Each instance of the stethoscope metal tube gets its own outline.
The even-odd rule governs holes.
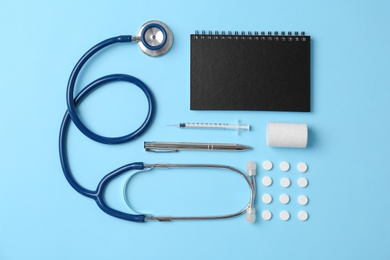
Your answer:
[[[69,78],[67,89],[67,110],[63,118],[59,135],[59,152],[62,169],[65,177],[71,186],[80,194],[94,200],[103,211],[112,216],[126,220],[138,222],[143,222],[147,220],[160,220],[158,221],[179,220],[220,219],[233,217],[241,214],[247,210],[247,219],[250,223],[254,221],[254,201],[256,190],[254,177],[255,171],[255,165],[247,166],[250,178],[236,169],[229,166],[210,164],[145,164],[141,162],[135,162],[120,167],[104,176],[97,186],[96,190],[90,190],[83,187],[75,180],[69,165],[69,161],[67,153],[67,136],[70,123],[73,122],[76,126],[84,135],[93,140],[101,143],[110,144],[118,144],[132,140],[140,136],[149,126],[153,118],[155,112],[153,95],[147,86],[140,80],[132,76],[123,74],[114,74],[105,76],[98,79],[89,84],[85,87],[74,97],[74,90],[77,77],[82,68],[91,57],[102,49],[116,43],[138,42],[142,51],[148,55],[153,56],[160,56],[166,53],[172,47],[172,33],[168,26],[161,22],[157,21],[150,21],[142,26],[137,36],[132,36],[128,35],[113,37],[99,43],[86,52],[76,64]],[[250,201],[242,210],[232,214],[218,216],[180,217],[164,217],[148,216],[141,214],[131,214],[111,208],[104,200],[104,191],[108,184],[115,178],[123,174],[133,170],[141,170],[157,168],[189,168],[221,168],[230,170],[241,174],[247,182],[251,190]],[[142,90],[147,99],[149,108],[144,122],[134,131],[124,136],[118,137],[107,137],[96,134],[87,128],[80,119],[77,113],[77,106],[90,94],[98,88],[114,81],[123,81],[131,83],[135,85]]]
[[[150,221],[154,220],[161,221],[184,220],[208,220],[225,219],[235,217],[242,214],[250,209],[254,209],[254,201],[256,193],[256,186],[254,177],[256,168],[252,161],[249,166],[247,165],[248,172],[254,173],[248,176],[239,170],[233,167],[225,165],[213,164],[164,164],[160,163],[156,164],[144,164],[145,169],[156,169],[160,168],[164,169],[185,168],[194,168],[223,169],[235,172],[242,176],[245,180],[249,186],[250,190],[250,199],[247,205],[242,209],[234,213],[222,215],[212,216],[159,216],[145,215],[145,221]],[[127,204],[130,208],[134,211],[129,202],[126,195],[127,191],[128,184],[130,180],[135,174],[128,178],[124,186],[124,197]],[[251,221],[247,220],[253,223],[254,219]]]

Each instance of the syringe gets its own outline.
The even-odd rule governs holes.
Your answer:
[[[168,125],[170,126],[174,126],[182,128],[189,128],[208,129],[224,129],[243,130],[250,130],[250,125],[233,124],[217,123],[178,123],[180,124]]]

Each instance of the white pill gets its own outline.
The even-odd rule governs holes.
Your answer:
[[[304,195],[300,195],[298,198],[298,203],[303,206],[306,205],[307,205],[308,201],[308,197]]]
[[[291,183],[290,179],[286,177],[283,177],[280,182],[281,186],[285,188],[289,187]]]
[[[271,219],[272,217],[272,213],[268,210],[264,210],[262,213],[262,218],[267,221]]]
[[[297,168],[299,172],[303,173],[307,171],[308,167],[306,163],[302,162],[298,164]]]
[[[308,213],[305,211],[299,211],[298,216],[299,220],[304,221],[306,221],[308,218]]]
[[[289,220],[290,216],[290,213],[287,211],[284,211],[280,212],[280,218],[285,221]]]
[[[288,204],[290,200],[290,199],[289,195],[285,194],[281,194],[279,199],[281,203],[286,204]]]
[[[267,160],[262,163],[264,164],[262,164],[264,169],[268,171],[272,169],[273,167],[273,163],[271,161]]]
[[[287,171],[290,169],[290,164],[288,162],[284,161],[280,163],[280,168],[281,170],[286,172]]]
[[[262,200],[265,204],[269,204],[271,203],[273,199],[271,195],[269,194],[265,194],[262,196]]]
[[[262,181],[263,185],[269,187],[267,186],[271,186],[273,181],[271,177],[267,176],[263,177]]]
[[[306,178],[302,177],[298,179],[298,183],[299,187],[305,188],[305,186],[306,188],[308,184],[308,180]]]

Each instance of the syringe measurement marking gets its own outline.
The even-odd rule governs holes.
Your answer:
[[[180,123],[176,125],[173,126],[177,126],[181,128],[197,128],[216,129],[224,129],[243,130],[250,130],[250,125],[229,124],[218,123]]]

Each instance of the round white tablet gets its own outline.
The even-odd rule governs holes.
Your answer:
[[[262,218],[267,221],[271,219],[272,217],[272,213],[268,210],[264,210],[262,213]]]
[[[271,203],[273,199],[271,195],[269,194],[265,194],[262,196],[262,200],[265,204],[269,204]]]
[[[290,200],[289,194],[288,196],[287,194],[283,194],[279,196],[281,197],[279,198],[281,203],[286,204],[288,204]]]
[[[303,206],[306,205],[307,205],[308,201],[308,197],[304,195],[300,195],[298,198],[298,203]]]
[[[267,186],[271,186],[273,181],[271,177],[267,176],[263,177],[262,181],[263,185],[269,187]]]
[[[306,221],[308,218],[308,213],[305,211],[299,211],[298,216],[299,220],[304,221]]]
[[[298,179],[298,183],[299,187],[305,188],[305,186],[306,188],[308,184],[308,180],[306,178],[302,177]]]
[[[264,161],[262,165],[263,165],[264,170],[267,170],[268,171],[272,169],[273,167],[273,163],[271,161],[267,160],[265,161]]]
[[[289,220],[290,216],[290,213],[287,211],[281,211],[280,214],[280,218],[285,221]]]
[[[291,183],[290,179],[286,177],[283,177],[280,182],[281,186],[285,188],[289,187]]]
[[[307,171],[308,167],[306,163],[302,162],[298,164],[297,168],[299,172],[304,173]]]
[[[284,161],[280,163],[280,168],[281,170],[286,172],[287,171],[290,169],[290,164],[288,162]]]

